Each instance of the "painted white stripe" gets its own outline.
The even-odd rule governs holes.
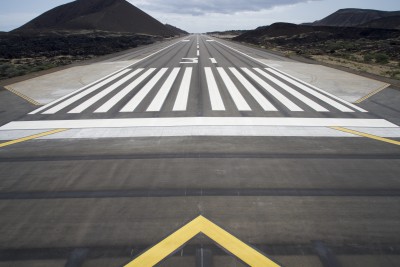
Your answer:
[[[314,89],[332,98],[349,106],[352,108],[357,110],[361,112],[367,113],[368,111],[365,110],[352,103],[349,102],[334,95],[319,88],[301,80],[284,72],[272,67],[265,63],[249,55],[227,45],[221,42],[217,41],[216,42],[232,50],[249,58],[253,60],[277,71],[299,82],[303,83],[309,87]]]
[[[113,128],[136,127],[164,127],[187,126],[278,126],[320,127],[340,126],[345,127],[360,127],[383,128],[397,128],[398,126],[383,119],[361,119],[347,118],[343,119],[335,118],[305,118],[283,117],[175,117],[173,118],[139,118],[117,119],[68,120],[52,120],[30,121],[14,121],[0,127],[0,131],[9,130],[21,130],[50,129],[65,128],[67,124],[69,129],[88,128]]]
[[[230,68],[229,68],[233,74],[243,85],[246,89],[260,105],[265,111],[277,111],[276,107],[273,106],[270,102],[270,101],[265,98],[246,78],[236,69],[232,67]]]
[[[51,108],[43,112],[42,114],[53,114],[68,106],[84,97],[89,94],[95,91],[121,76],[125,74],[130,71],[130,69],[126,69],[121,72],[97,84],[75,95],[70,98]]]
[[[122,108],[120,112],[133,112],[142,101],[153,88],[162,77],[168,69],[169,68],[162,68],[143,88],[139,90],[137,94]]]
[[[343,112],[354,112],[354,111],[347,107],[331,99],[326,96],[321,94],[310,88],[296,81],[291,78],[287,77],[280,73],[270,68],[266,68],[266,70],[267,70],[281,78],[287,81],[301,89],[310,94],[314,96],[328,104],[334,107]]]
[[[223,102],[217,85],[214,76],[210,67],[205,67],[206,80],[207,82],[210,99],[212,110],[220,111],[224,111],[225,107]]]
[[[270,75],[262,70],[258,68],[254,68],[254,70],[255,70],[263,76],[277,85],[281,88],[289,93],[313,109],[318,112],[329,112],[328,110],[320,105],[314,101],[305,96],[289,86]]]
[[[190,87],[193,67],[188,67],[190,68],[186,68],[178,94],[173,108],[173,111],[184,111],[187,109],[187,105]]]
[[[211,62],[211,63],[216,64],[217,64],[217,62],[215,58],[210,58]]]
[[[312,85],[297,78],[281,71],[275,68],[269,67],[270,68],[275,70],[275,71],[280,73],[298,82],[300,82],[311,88],[320,92],[344,104],[349,106],[354,109],[364,113],[368,113],[368,111],[363,109],[356,105],[334,95],[324,90]]]
[[[66,99],[73,95],[74,95],[86,89],[103,80],[107,79],[112,76],[121,71],[125,69],[125,67],[112,73],[106,76],[87,85],[62,97],[51,102],[27,114],[33,115],[31,114],[36,114],[43,110],[48,108],[49,107],[61,102]]]
[[[205,40],[208,42],[214,42],[214,40]]]
[[[170,75],[169,75],[167,79],[147,109],[148,112],[155,111],[160,111],[168,95],[180,70],[179,66],[178,68],[174,68]]]
[[[153,72],[157,69],[151,68],[148,70],[130,84],[120,91],[105,103],[96,110],[95,109],[95,113],[103,113],[108,111],[121,100],[135,88],[142,82]]]
[[[182,40],[182,42],[189,42],[191,40]]]
[[[197,50],[197,56],[200,56],[200,52],[201,51]]]
[[[116,89],[123,84],[128,81],[139,73],[145,69],[141,68],[136,70],[114,84],[103,90],[94,96],[84,102],[67,113],[80,113],[82,112],[107,95]]]
[[[243,71],[254,80],[259,84],[269,93],[278,100],[291,111],[303,111],[303,109],[302,109],[282,94],[263,80],[248,69],[246,68],[242,68]]]
[[[197,45],[197,49],[199,49],[199,45]]]
[[[244,98],[241,94],[228,75],[222,67],[218,67],[217,69],[223,81],[237,108],[241,111],[251,111],[250,107]]]

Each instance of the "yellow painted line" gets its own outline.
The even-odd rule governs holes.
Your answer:
[[[355,135],[364,137],[380,141],[393,144],[396,145],[400,145],[400,141],[397,141],[386,138],[381,137],[365,133],[349,129],[341,127],[336,127],[336,126],[334,127],[329,127],[331,128],[340,131],[350,133]]]
[[[355,103],[357,104],[362,102],[376,94],[390,86],[390,84],[386,84],[381,87],[377,89],[363,97],[354,102]]]
[[[14,140],[3,143],[0,143],[0,148],[19,143],[31,140],[37,138],[50,135],[68,130],[69,129],[57,129],[49,131],[29,136]]]
[[[34,105],[38,106],[43,105],[38,102],[23,94],[15,90],[11,87],[9,86],[5,86],[4,88],[18,96],[29,102]]]
[[[194,237],[202,232],[232,254],[251,266],[259,267],[281,267],[262,254],[249,246],[224,230],[207,219],[203,216],[199,216],[148,250],[126,265],[124,267],[135,267],[154,266],[177,250]]]

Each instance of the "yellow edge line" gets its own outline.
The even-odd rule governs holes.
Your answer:
[[[221,246],[250,266],[275,267],[281,267],[260,253],[210,221],[202,216],[199,216],[148,250],[126,265],[124,267],[133,267],[154,266],[177,250],[199,233],[203,233],[209,237]]]
[[[354,103],[358,104],[362,102],[376,94],[390,86],[390,84],[386,84],[381,87],[377,89],[363,97],[356,101]]]
[[[393,140],[377,136],[361,132],[345,128],[341,127],[337,127],[336,126],[332,127],[329,128],[331,128],[340,131],[345,132],[359,136],[360,136],[376,140],[384,142],[389,143],[396,145],[400,145],[400,142],[398,141]]]
[[[15,144],[22,142],[28,141],[33,139],[45,136],[50,135],[68,130],[69,129],[56,129],[54,130],[48,131],[33,135],[10,141],[4,143],[0,143],[0,148]]]
[[[9,86],[4,86],[4,88],[18,96],[29,102],[34,105],[39,106],[40,106],[43,105],[38,102],[23,94],[15,90]]]

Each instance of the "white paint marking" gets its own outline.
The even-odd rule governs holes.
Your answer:
[[[216,62],[215,58],[210,58],[211,62],[211,63],[216,64],[217,64],[217,60]]]
[[[208,42],[214,42],[216,40],[205,40]]]
[[[129,80],[135,76],[139,73],[145,69],[141,68],[136,70],[114,84],[113,84],[107,88],[101,91],[97,94],[84,102],[75,108],[68,112],[69,113],[80,113],[82,112],[107,95]]]
[[[160,111],[168,95],[180,70],[180,68],[174,68],[173,70],[155,97],[152,102],[147,109],[148,112],[156,111]]]
[[[263,80],[248,69],[246,68],[242,68],[243,71],[254,80],[259,84],[269,93],[278,100],[291,111],[303,111],[303,109],[302,109],[278,91]]]
[[[198,64],[198,58],[183,58],[181,59],[185,61],[180,62],[180,64]]]
[[[270,75],[262,70],[258,68],[254,68],[255,72],[256,71],[263,76],[277,85],[281,88],[289,93],[313,109],[318,112],[329,112],[328,110],[320,105],[314,101],[305,96],[289,86],[275,78]]]
[[[81,92],[53,107],[49,109],[42,113],[43,114],[53,114],[68,106],[84,97],[89,94],[95,91],[114,80],[130,71],[130,69],[126,69],[121,72],[87,89]]]
[[[108,111],[122,99],[128,94],[142,82],[153,72],[157,69],[151,68],[148,70],[130,84],[120,91],[105,103],[96,110],[95,109],[95,113],[104,113]]]
[[[267,70],[281,78],[291,83],[299,88],[316,97],[328,104],[334,107],[343,112],[354,112],[354,111],[347,107],[341,104],[314,90],[298,82],[291,78],[287,77],[280,73],[270,68],[266,68]]]
[[[179,41],[175,43],[174,43],[155,52],[137,61],[133,64],[127,67],[125,67],[110,74],[85,86],[81,88],[76,91],[70,93],[65,96],[53,101],[52,102],[41,107],[29,113],[30,114],[36,114],[62,101],[70,97],[71,96],[76,94],[92,86],[97,83],[109,78],[110,77],[128,68],[141,62],[154,55],[179,43],[181,43]]]
[[[197,45],[197,49],[199,49],[199,45]]]
[[[197,55],[199,58],[200,54],[200,51],[198,49],[197,51]]]
[[[230,68],[229,68],[233,74],[243,85],[260,105],[265,111],[277,111],[277,109],[271,104],[269,100],[268,100],[242,75],[239,71],[232,67]]]
[[[364,113],[368,113],[368,111],[363,109],[356,105],[334,95],[324,90],[312,85],[297,78],[281,71],[275,68],[270,67],[270,68],[275,70],[275,71],[280,73],[294,80],[302,83],[309,87],[322,93],[344,104],[349,106],[354,109]]]
[[[173,109],[173,111],[184,111],[187,109],[187,105],[190,87],[192,72],[193,69],[191,67],[187,68],[186,68],[182,81],[176,100]]]
[[[220,111],[224,111],[225,109],[218,87],[211,69],[210,67],[205,67],[206,80],[207,82],[208,88],[211,104],[212,110]]]
[[[190,42],[190,40],[182,40],[182,42]]]
[[[166,127],[189,126],[288,126],[311,127],[328,127],[332,126],[353,127],[388,128],[398,128],[398,126],[383,119],[361,119],[347,118],[343,119],[337,118],[305,118],[283,117],[176,117],[172,118],[139,118],[117,119],[99,119],[77,120],[51,120],[29,121],[14,121],[0,127],[0,131],[9,130],[24,130],[64,128],[67,124],[69,129],[90,128],[114,128],[137,127]]]
[[[351,103],[336,96],[317,87],[303,81],[297,78],[279,70],[273,67],[272,67],[265,63],[251,56],[244,53],[225,44],[221,42],[217,41],[216,42],[228,48],[253,60],[279,72],[299,82],[303,83],[308,86],[326,95],[355,109],[361,112],[367,113],[368,111],[365,110]]]
[[[241,94],[228,75],[222,67],[218,67],[217,69],[223,81],[237,108],[241,111],[251,111],[250,107],[244,98]]]
[[[143,88],[139,90],[137,94],[122,108],[120,112],[133,112],[153,88],[162,77],[168,69],[169,68],[162,68]]]

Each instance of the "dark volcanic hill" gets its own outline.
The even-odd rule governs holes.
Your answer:
[[[384,18],[395,16],[400,16],[400,11],[391,11],[393,12],[385,11],[374,10],[364,9],[358,9],[350,8],[348,9],[341,9],[334,13],[321,20],[311,23],[311,25],[316,26],[327,26],[350,27],[355,27],[363,25],[368,25],[367,23]]]
[[[185,35],[189,33],[185,31],[178,28],[174,26],[169,24],[165,24],[166,27],[171,30],[180,34]]]
[[[358,27],[372,28],[391,29],[399,29],[400,31],[400,15],[396,16],[394,16],[386,17],[374,20],[361,25]]]
[[[95,30],[115,32],[126,32],[166,36],[177,35],[181,33],[176,30],[166,26],[141,10],[124,0],[76,0],[76,1],[59,6],[46,12],[14,31],[20,32],[23,31],[40,31],[63,30],[77,31],[78,30]]]

